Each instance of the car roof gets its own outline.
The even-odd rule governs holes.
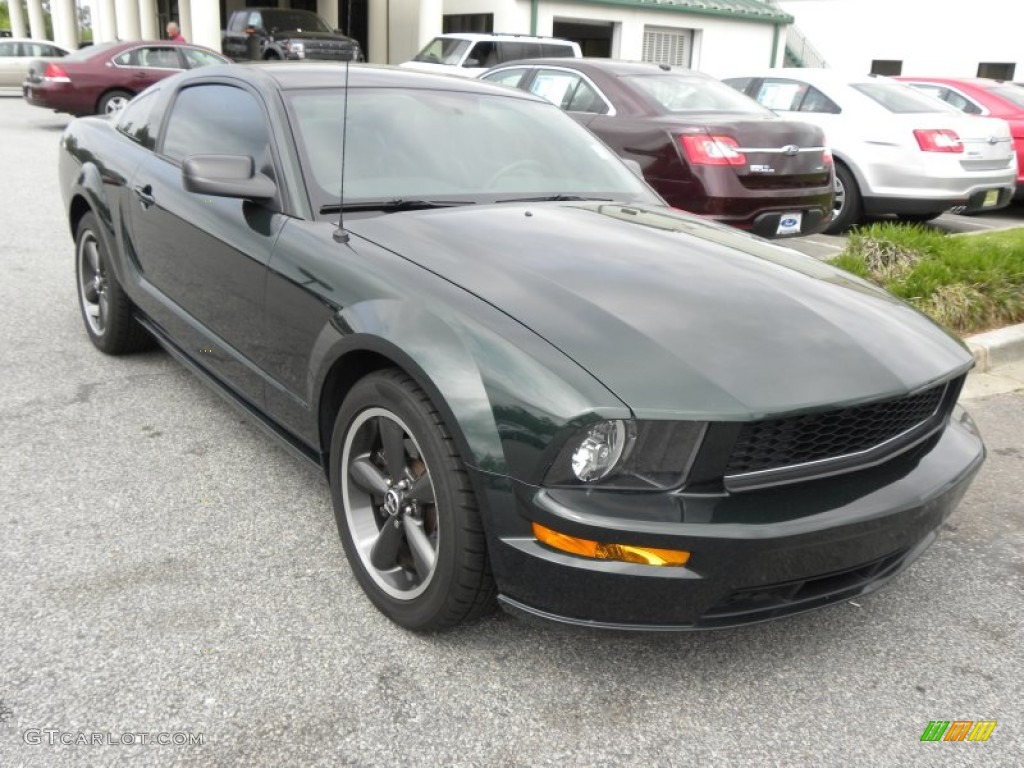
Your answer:
[[[29,38],[16,38],[5,37],[0,38],[0,42],[28,43],[45,44],[53,46],[62,50],[70,51],[76,49],[71,49],[50,40]]]
[[[877,81],[885,81],[891,79],[883,76],[877,77],[861,73],[852,73],[840,70],[817,68],[767,68],[750,71],[731,72],[723,79],[777,77],[798,79],[815,84],[826,84],[844,85]]]
[[[1008,83],[1012,84],[1012,81],[998,80],[990,78],[968,77],[956,78],[958,77],[929,77],[907,76],[901,76],[895,79],[902,81],[910,81],[934,83],[938,84],[961,85],[972,86],[980,88],[987,88]]]
[[[673,73],[690,75],[704,79],[711,79],[709,75],[687,68],[654,63],[600,58],[565,58],[549,57],[547,58],[535,58],[512,61],[493,67],[494,70],[523,65],[536,66],[569,67],[584,71],[601,71],[613,76],[619,76],[639,74],[666,74]]]

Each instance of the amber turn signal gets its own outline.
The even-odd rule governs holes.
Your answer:
[[[534,522],[532,526],[533,532],[538,540],[554,549],[595,559],[612,560],[658,566],[683,566],[689,561],[690,553],[686,551],[657,548],[624,544],[610,544],[579,538],[558,532]]]

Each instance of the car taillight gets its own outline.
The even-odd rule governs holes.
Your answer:
[[[723,136],[682,135],[679,140],[687,157],[691,164],[714,165],[727,165],[740,166],[745,165],[746,161],[745,155],[738,151],[739,144],[731,137]]]
[[[47,81],[58,82],[70,82],[70,79],[64,69],[55,63],[47,63],[43,75],[43,79]]]
[[[922,151],[931,152],[963,153],[963,146],[958,135],[955,131],[947,129],[915,129],[914,135]]]

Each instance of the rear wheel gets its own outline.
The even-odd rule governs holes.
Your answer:
[[[87,333],[95,346],[103,352],[113,355],[125,354],[147,348],[152,342],[151,338],[133,317],[133,305],[119,284],[110,265],[110,258],[98,234],[98,223],[94,214],[90,212],[81,218],[76,231],[76,278],[80,308]]]
[[[839,234],[861,221],[862,215],[862,204],[860,191],[855,179],[847,167],[839,162],[835,162],[835,197],[833,209],[833,217],[825,232],[829,234]]]
[[[371,374],[356,384],[341,407],[335,423],[331,449],[330,479],[338,529],[351,567],[364,592],[381,611],[398,624],[411,630],[428,631],[445,629],[478,616],[492,606],[495,589],[487,557],[485,540],[476,499],[456,446],[431,401],[409,376],[394,369]]]
[[[100,99],[97,105],[97,113],[103,115],[109,115],[118,112],[125,107],[132,97],[132,93],[122,90],[112,90],[104,94]]]

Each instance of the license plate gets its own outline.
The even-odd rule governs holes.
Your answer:
[[[986,192],[982,205],[982,207],[991,207],[997,205],[999,201],[999,190],[994,189]]]
[[[792,213],[785,213],[781,215],[777,229],[777,235],[799,234],[801,230],[802,218],[802,213],[798,212]]]

